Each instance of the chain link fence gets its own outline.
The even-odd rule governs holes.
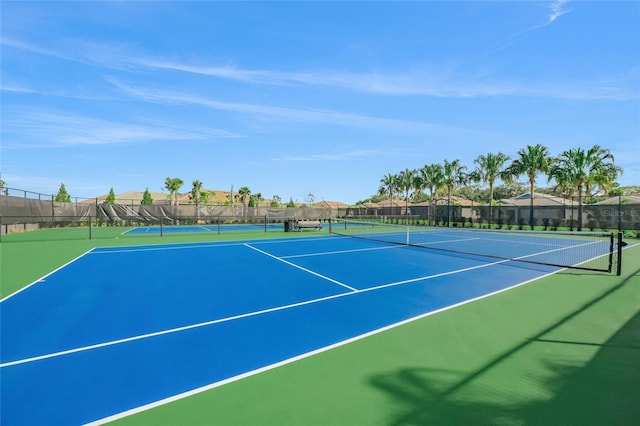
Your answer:
[[[399,223],[409,222],[439,226],[459,226],[500,227],[527,229],[533,227],[551,230],[614,230],[640,232],[640,197],[618,196],[596,204],[581,204],[576,200],[564,200],[558,205],[534,205],[533,211],[529,205],[501,205],[493,206],[479,205],[472,202],[463,206],[425,203],[400,207],[382,207],[370,208],[362,206],[345,208],[313,207],[309,206],[278,208],[264,206],[250,207],[239,204],[233,206],[188,204],[175,206],[168,204],[166,200],[150,205],[141,205],[139,200],[124,204],[103,204],[96,199],[72,198],[72,202],[56,202],[53,196],[3,187],[0,193],[0,234],[55,227],[82,226],[148,226],[162,223],[166,225],[182,225],[226,223],[259,223],[283,221],[287,218],[303,220],[327,220],[333,218],[367,218]]]

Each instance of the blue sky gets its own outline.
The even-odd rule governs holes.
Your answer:
[[[527,144],[545,144],[554,156],[567,149],[600,145],[611,150],[624,172],[619,181],[623,186],[640,184],[640,1],[615,1],[287,2],[34,2],[1,1],[1,87],[0,172],[9,187],[54,194],[62,181],[73,197],[93,197],[107,193],[112,186],[116,193],[139,190],[161,191],[166,177],[180,177],[186,193],[197,178],[209,189],[227,190],[245,186],[269,199],[274,195],[303,202],[308,197],[353,203],[375,194],[383,175],[459,158],[470,170],[477,155],[500,151],[512,157]]]

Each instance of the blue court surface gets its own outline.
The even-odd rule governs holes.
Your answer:
[[[80,424],[99,421],[194,390],[219,384],[261,369],[334,346],[430,313],[516,286],[557,270],[551,267],[435,251],[336,236],[321,236],[308,238],[107,248],[96,248],[0,302],[1,336],[1,422],[2,426]]]

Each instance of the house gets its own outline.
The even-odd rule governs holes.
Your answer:
[[[533,202],[534,206],[565,206],[568,202],[570,205],[570,201],[563,198],[541,193],[534,192],[533,197]],[[504,206],[511,206],[520,207],[518,206],[529,207],[531,204],[531,194],[527,192],[516,197],[505,199],[500,199],[498,202]]]
[[[312,207],[317,208],[329,208],[333,210],[341,209],[345,209],[349,207],[349,205],[341,202],[335,201],[323,201],[325,200],[318,202],[313,204]]]
[[[623,195],[621,196],[615,196],[594,204],[595,205],[619,205],[617,204],[624,205],[640,205],[640,195]]]

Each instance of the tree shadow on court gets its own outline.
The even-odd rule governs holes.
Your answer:
[[[373,376],[369,383],[388,395],[396,410],[383,424],[396,425],[560,425],[574,424],[587,425],[638,425],[640,420],[640,306],[632,306],[629,311],[634,316],[623,325],[605,343],[589,342],[587,338],[567,339],[554,339],[553,331],[584,314],[634,280],[634,285],[639,284],[640,270],[623,281],[564,317],[552,325],[469,373],[432,369],[426,366],[414,366]],[[558,354],[572,354],[589,348],[595,353],[586,364],[572,361],[571,355],[562,359]]]

